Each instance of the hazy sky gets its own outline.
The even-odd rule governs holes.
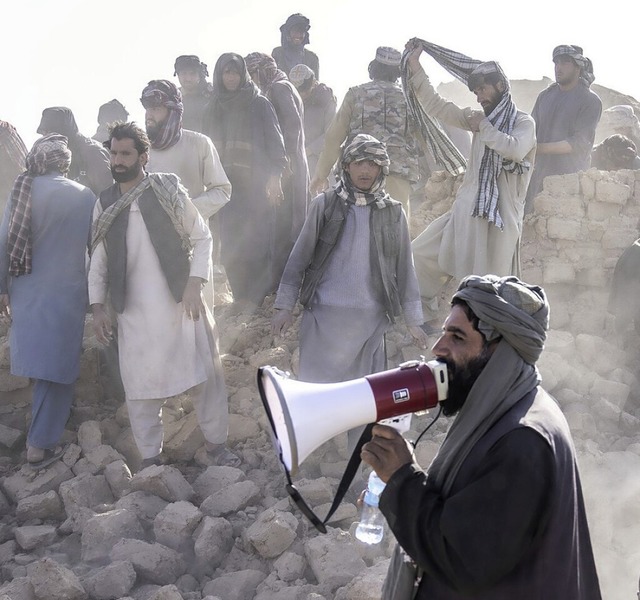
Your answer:
[[[618,7],[608,12],[604,2],[597,11],[591,10],[592,3],[569,0],[508,3],[459,1],[401,0],[394,2],[343,0],[266,0],[209,1],[123,0],[21,0],[4,9],[5,19],[0,45],[5,86],[0,105],[0,118],[13,123],[29,146],[37,137],[36,130],[43,107],[63,104],[72,108],[82,133],[92,136],[97,126],[96,118],[99,106],[115,97],[125,104],[133,120],[143,120],[139,94],[150,79],[166,78],[178,82],[173,76],[173,62],[179,54],[197,54],[212,70],[220,53],[232,51],[245,55],[253,51],[269,52],[280,43],[279,27],[293,12],[301,12],[311,20],[310,48],[320,56],[320,80],[332,87],[340,101],[347,87],[367,81],[367,66],[379,45],[390,45],[402,50],[407,39],[416,36],[465,53],[480,60],[499,60],[510,79],[553,77],[552,48],[561,43],[579,44],[593,61],[597,83],[640,99],[640,77],[634,64],[640,15],[640,3],[631,0],[610,4]],[[422,64],[436,83],[453,79],[426,56]]]

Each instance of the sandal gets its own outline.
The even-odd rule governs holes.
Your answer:
[[[52,464],[61,458],[65,452],[67,448],[66,444],[65,446],[59,446],[54,449],[44,449],[44,454],[42,459],[38,461],[28,461],[27,464],[31,469],[36,470],[42,469]]]

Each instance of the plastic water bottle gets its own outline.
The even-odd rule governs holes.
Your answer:
[[[372,545],[377,544],[382,540],[384,531],[384,517],[379,508],[379,498],[386,485],[377,475],[373,470],[369,477],[366,490],[364,495],[363,504],[360,520],[355,532],[356,538],[364,543]]]

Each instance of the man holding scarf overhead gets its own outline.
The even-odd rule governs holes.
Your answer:
[[[448,365],[450,390],[442,408],[445,415],[457,414],[443,443],[426,473],[416,464],[405,440],[393,428],[375,425],[372,440],[363,447],[362,457],[387,484],[379,505],[399,543],[383,591],[383,600],[409,598],[436,600],[471,598],[478,600],[597,600],[601,598],[576,460],[569,427],[558,405],[540,386],[540,375],[535,365],[544,347],[550,309],[544,291],[515,277],[471,276],[464,279],[456,292],[440,338],[433,347],[434,356]],[[407,576],[402,595],[396,575],[409,569],[413,561],[416,565],[415,577]]]
[[[477,61],[461,54],[422,40],[415,39],[408,41],[403,58],[403,81],[408,103],[434,156],[454,175],[464,171],[464,160],[444,133],[438,121],[472,132],[472,146],[468,165],[451,210],[431,223],[413,242],[412,246],[429,333],[436,333],[438,296],[443,286],[453,277],[460,279],[472,273],[487,272],[501,275],[520,274],[519,248],[524,212],[524,199],[531,174],[530,167],[535,155],[535,124],[531,117],[517,109],[511,97],[509,82],[498,63]],[[419,57],[423,50],[467,86],[476,96],[482,111],[459,107],[438,95],[420,64]]]

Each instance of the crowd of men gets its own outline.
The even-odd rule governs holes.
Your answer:
[[[380,505],[408,558],[395,561],[416,566],[408,584],[419,598],[535,598],[596,599],[600,596],[570,433],[560,410],[542,388],[535,363],[543,347],[549,308],[543,289],[520,281],[519,247],[523,220],[546,176],[588,169],[592,154],[608,168],[635,168],[639,161],[632,130],[617,131],[592,150],[603,104],[591,88],[594,67],[578,45],[560,45],[552,51],[556,82],[539,94],[532,115],[517,110],[508,78],[496,61],[483,62],[415,37],[403,50],[379,46],[369,66],[369,81],[349,88],[339,108],[331,88],[319,81],[319,57],[308,49],[310,19],[293,13],[281,27],[281,44],[270,53],[222,54],[211,74],[197,55],[178,55],[173,68],[180,86],[161,78],[140,88],[146,128],[129,121],[126,109],[116,98],[100,107],[94,139],[81,135],[69,107],[45,107],[38,130],[42,136],[28,152],[12,125],[0,123],[2,200],[8,202],[0,228],[0,298],[3,313],[11,316],[11,372],[34,379],[32,418],[27,441],[27,464],[39,470],[62,456],[61,437],[70,412],[79,365],[85,312],[90,304],[96,337],[115,355],[133,434],[145,466],[163,463],[162,407],[168,397],[190,392],[211,464],[241,466],[242,460],[227,447],[228,405],[213,313],[213,277],[225,273],[235,301],[230,312],[249,314],[275,293],[272,333],[279,336],[292,324],[295,305],[302,304],[299,379],[329,384],[386,369],[385,333],[401,317],[418,347],[426,348],[431,335],[438,335],[433,354],[448,365],[450,391],[445,414],[457,416],[434,463],[425,474],[395,430],[378,426],[361,456],[388,483]],[[435,169],[462,177],[452,208],[411,241],[408,225],[411,200]],[[477,99],[480,108],[460,107],[437,94],[420,60],[423,52],[464,83]],[[438,302],[443,286],[453,278],[462,281],[444,326],[438,320]],[[395,597],[393,571],[385,587]],[[84,255],[90,256],[87,282]]]

